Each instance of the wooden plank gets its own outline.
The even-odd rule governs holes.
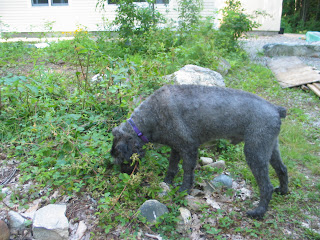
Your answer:
[[[307,84],[307,85],[316,95],[320,97],[320,88],[319,88],[314,84]]]
[[[311,67],[303,63],[299,58],[294,56],[295,57],[286,57],[272,58],[268,63],[268,67],[272,70],[276,77],[280,85],[285,88],[289,87],[293,87],[316,82],[320,81],[320,74]]]
[[[315,85],[320,91],[320,83],[313,83],[314,87]]]

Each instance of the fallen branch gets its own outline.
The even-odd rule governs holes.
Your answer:
[[[145,236],[156,239],[160,240],[164,239],[159,235],[154,235],[146,233],[145,232]]]
[[[0,185],[4,185],[8,183],[13,177],[16,172],[16,169],[14,169],[6,179],[0,183]]]

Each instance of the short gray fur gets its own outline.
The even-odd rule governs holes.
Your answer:
[[[227,88],[190,85],[169,85],[161,88],[148,97],[140,106],[135,109],[131,117],[139,129],[151,142],[164,144],[171,147],[171,155],[169,159],[169,165],[165,179],[165,183],[172,183],[175,176],[178,171],[178,164],[181,158],[183,159],[183,168],[184,172],[183,181],[180,190],[191,192],[194,180],[194,171],[198,157],[198,148],[201,144],[216,139],[229,139],[233,143],[245,142],[244,151],[247,162],[258,184],[260,191],[260,201],[258,207],[246,213],[253,218],[262,218],[267,210],[274,189],[269,179],[268,168],[269,162],[275,170],[280,181],[280,186],[276,191],[282,194],[288,193],[288,182],[287,169],[281,159],[278,144],[278,135],[280,131],[281,121],[286,115],[286,109],[272,104],[265,100],[253,94],[239,90]],[[138,137],[128,122],[124,122],[119,126],[114,128],[112,132],[114,136],[113,144],[111,152],[116,164],[120,164],[124,171],[132,155],[137,152],[141,157],[145,154],[142,148],[145,143]]]

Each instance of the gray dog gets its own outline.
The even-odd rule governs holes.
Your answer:
[[[129,120],[114,128],[112,132],[114,137],[111,153],[116,163],[124,167],[131,162],[132,153],[137,153],[141,156],[145,155],[142,146],[149,141],[167,145],[171,147],[171,153],[168,170],[164,181],[171,184],[178,171],[178,164],[181,158],[183,159],[183,182],[180,190],[190,192],[194,179],[194,171],[198,157],[198,147],[202,144],[215,139],[229,139],[234,145],[244,140],[244,151],[247,162],[258,184],[260,191],[260,201],[258,207],[247,212],[248,216],[255,218],[263,218],[274,190],[269,178],[268,169],[269,162],[275,170],[280,182],[280,187],[275,190],[282,194],[288,193],[288,179],[286,167],[281,160],[278,143],[278,135],[280,131],[281,121],[286,115],[286,109],[272,104],[253,94],[238,90],[216,87],[210,87],[191,85],[169,85],[161,88],[148,97],[140,106],[136,108]]]

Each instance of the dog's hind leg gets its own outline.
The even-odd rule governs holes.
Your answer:
[[[256,138],[251,141],[245,141],[245,145],[244,150],[247,162],[256,180],[259,187],[260,193],[260,200],[258,206],[254,209],[247,212],[247,216],[258,219],[262,219],[267,209],[270,201],[272,197],[273,187],[270,181],[269,176],[268,165],[269,167],[269,161],[271,157],[272,148],[268,146],[270,142],[256,141]]]
[[[279,187],[275,189],[275,192],[282,194],[287,194],[288,190],[288,178],[287,169],[285,165],[283,164],[280,153],[278,141],[277,141],[273,150],[272,155],[270,161],[271,166],[275,169],[276,172],[279,179],[280,185]]]
[[[171,152],[171,154],[169,160],[169,164],[165,179],[164,178],[164,182],[169,183],[167,184],[172,184],[173,182],[173,180],[179,169],[178,168],[178,164],[180,160],[180,156],[179,152],[175,150],[172,147]]]

